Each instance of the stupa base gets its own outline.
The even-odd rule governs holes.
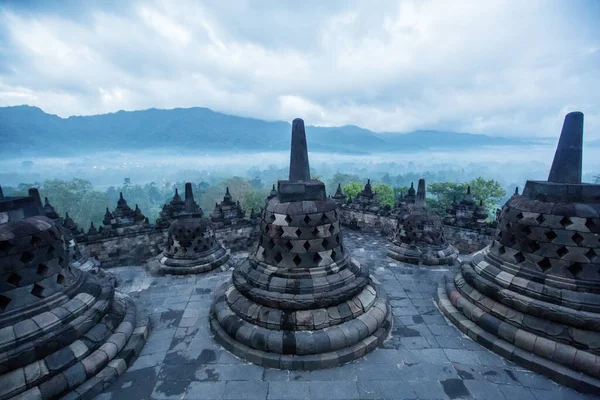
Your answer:
[[[353,310],[346,303],[336,306],[314,310],[283,311],[274,309],[255,303],[244,297],[239,308],[232,309],[228,300],[234,298],[234,308],[239,302],[239,295],[230,280],[218,289],[210,313],[210,326],[217,342],[236,356],[265,367],[292,370],[314,370],[339,366],[359,358],[381,345],[388,335],[392,326],[392,312],[384,293],[377,284],[371,283],[362,293],[350,300],[353,304]],[[369,305],[365,309],[360,306],[362,300]],[[285,329],[285,325],[293,325],[294,329]],[[327,326],[321,330],[314,325]],[[252,302],[249,307],[244,302]]]
[[[458,252],[454,247],[450,245],[425,249],[415,246],[411,246],[404,244],[392,244],[388,249],[388,255],[389,257],[402,262],[418,265],[428,265],[432,266],[439,265],[453,265],[458,257]]]
[[[511,303],[501,304],[488,297],[469,285],[463,276],[464,269],[453,278],[439,285],[436,296],[436,302],[444,315],[465,334],[488,349],[517,364],[584,393],[600,393],[600,358],[592,352],[567,344],[560,333],[569,329],[560,323],[542,320],[509,307]],[[531,299],[519,303],[518,308],[537,308],[544,303]],[[550,306],[555,312],[547,315],[556,320],[563,318],[560,314],[560,306]],[[572,340],[580,339],[591,340],[591,336],[585,337],[586,331],[593,336],[596,332],[577,330],[581,336]],[[549,335],[558,333],[557,339],[553,340]],[[539,335],[534,330],[539,329]]]
[[[155,268],[159,272],[176,275],[195,274],[205,273],[213,270],[219,268],[224,271],[232,267],[229,253],[225,251],[193,259],[179,259],[171,258],[162,254],[158,258],[157,262],[152,263],[151,268]]]

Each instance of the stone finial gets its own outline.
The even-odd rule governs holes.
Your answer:
[[[4,196],[1,185],[0,186],[0,199],[4,199]]]
[[[518,186],[516,187],[515,188],[514,195],[519,195],[519,190]]]
[[[226,196],[230,196],[230,193],[228,185],[226,188]]]
[[[416,197],[415,206],[424,208],[426,205],[425,197],[426,197],[425,181],[422,177],[422,179],[419,179]]]
[[[50,206],[50,204],[47,196],[46,198],[45,196],[44,201],[44,206]]]
[[[185,212],[188,213],[196,213],[198,208],[197,204],[195,203],[193,194],[192,185],[190,182],[186,182],[188,183],[185,183]]]
[[[174,201],[179,201],[181,200],[180,196],[178,192],[178,188],[175,188],[175,194],[173,198]]]
[[[30,188],[28,191],[29,196],[34,198],[34,199],[36,203],[39,207],[43,207],[41,200],[41,197],[37,188]]]
[[[466,194],[471,194],[471,189],[470,185],[468,185]]]
[[[122,192],[120,192],[120,200],[123,200],[124,199],[123,196]]]
[[[482,207],[483,205],[483,200],[481,199],[480,198],[479,205],[480,206]]]
[[[571,112],[565,116],[563,127],[550,172],[548,178],[549,182],[569,184],[580,184],[582,177],[582,156],[583,134],[583,127],[584,117],[582,112]]]
[[[298,118],[293,120],[292,125],[292,130],[291,149],[290,160],[289,181],[306,181],[310,180],[310,172],[306,137],[304,123],[302,119]]]

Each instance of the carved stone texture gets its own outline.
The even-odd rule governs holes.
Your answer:
[[[369,178],[363,190],[354,198],[352,202],[345,205],[345,207],[351,210],[362,211],[368,212],[376,214],[380,214],[384,211],[379,202],[379,198],[376,192],[373,191]]]
[[[179,274],[202,273],[220,267],[225,270],[229,268],[229,252],[217,241],[213,227],[209,219],[203,217],[202,211],[194,201],[191,184],[186,182],[185,209],[177,214],[174,221],[169,228],[166,246],[162,253],[158,256],[158,260],[151,261],[151,265],[155,265],[161,271],[171,274]]]
[[[388,256],[400,261],[415,264],[434,265],[453,264],[458,256],[458,251],[445,240],[440,218],[434,213],[427,210],[425,202],[425,182],[422,178],[419,182],[419,190],[416,196],[416,203],[410,207],[410,212],[400,215],[397,222],[397,227],[391,239],[392,243],[388,250]]]
[[[30,206],[38,202],[33,195],[19,198],[3,197],[0,201],[0,211],[22,216],[0,224],[0,360],[0,399],[19,398],[36,399],[93,398],[117,376],[123,373],[139,353],[148,335],[148,317],[137,312],[135,305],[128,296],[115,291],[109,280],[71,267],[63,235],[67,230],[43,215],[28,215],[36,211]],[[38,214],[42,213],[41,201],[37,208]]]
[[[336,366],[353,360],[376,348],[386,337],[391,327],[391,309],[378,283],[369,274],[368,270],[351,257],[343,243],[336,202],[326,198],[323,182],[312,180],[279,181],[277,195],[269,199],[261,218],[261,235],[255,251],[233,271],[232,278],[217,291],[210,313],[211,328],[218,342],[231,352],[254,363],[274,368],[311,370]],[[306,153],[305,141],[303,146],[292,146],[292,152]],[[309,160],[291,155],[291,170],[297,160]],[[294,130],[293,134],[303,136],[304,132]]]
[[[482,201],[476,202],[472,196],[470,186],[469,186],[462,200],[458,202],[454,199],[447,210],[445,215],[442,221],[444,225],[454,226],[455,227],[481,231],[490,230],[493,234],[492,225],[486,221],[488,214],[483,205]]]
[[[114,229],[132,226],[147,224],[147,219],[142,213],[137,204],[136,203],[135,209],[131,209],[124,198],[122,193],[120,193],[120,197],[117,204],[115,211],[111,213],[107,207],[103,221],[103,225],[108,229]]]
[[[573,132],[573,123],[577,126],[583,119],[579,112],[567,115],[551,173],[554,182],[528,181],[522,195],[515,193],[502,208],[495,237],[491,245],[472,255],[472,260],[463,264],[458,274],[439,288],[438,297],[440,308],[460,329],[479,342],[515,362],[583,392],[600,393],[600,257],[600,195],[600,185],[582,184],[572,177],[580,176],[581,161],[565,159],[571,154],[581,154],[580,132]],[[557,183],[559,175],[574,183]]]
[[[245,213],[240,204],[239,201],[234,201],[229,191],[229,187],[227,187],[225,195],[221,203],[216,203],[213,211],[210,218],[213,223],[222,224],[234,224],[236,223],[245,217]]]

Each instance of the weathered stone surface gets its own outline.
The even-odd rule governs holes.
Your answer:
[[[515,192],[502,209],[495,238],[489,246],[473,255],[469,261],[464,263],[458,275],[438,289],[438,299],[441,310],[467,334],[486,346],[501,353],[516,362],[559,381],[585,391],[600,392],[600,370],[597,366],[600,337],[598,330],[600,318],[600,265],[597,260],[600,247],[597,235],[589,229],[595,226],[592,211],[600,205],[600,196],[591,197],[581,194],[581,185],[591,188],[586,193],[600,192],[600,185],[581,184],[581,154],[583,117],[579,112],[567,115],[548,182],[527,182],[522,196]]]
[[[308,164],[303,127],[296,119],[294,131],[289,181],[279,181],[277,194],[269,199],[261,216],[260,236],[257,248],[248,258],[234,269],[231,280],[218,289],[211,308],[210,324],[216,339],[229,351],[256,364],[287,369],[318,369],[344,364],[373,349],[384,340],[391,327],[391,310],[379,285],[370,280],[369,270],[350,257],[344,246],[336,202],[326,199],[323,182],[311,180],[304,168]],[[358,330],[352,321],[357,317],[365,318],[367,329]],[[295,158],[294,152],[302,153]]]

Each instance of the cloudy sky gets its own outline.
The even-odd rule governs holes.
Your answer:
[[[202,106],[226,113],[272,120],[289,120],[302,116],[309,125],[356,125],[377,131],[411,131],[419,128],[501,135],[557,136],[566,111],[581,110],[586,114],[586,139],[600,139],[600,6],[599,0],[438,1],[420,0],[384,1],[321,0],[287,1],[269,0],[153,1],[18,1],[0,1],[0,106],[30,104],[63,117],[142,109]]]

